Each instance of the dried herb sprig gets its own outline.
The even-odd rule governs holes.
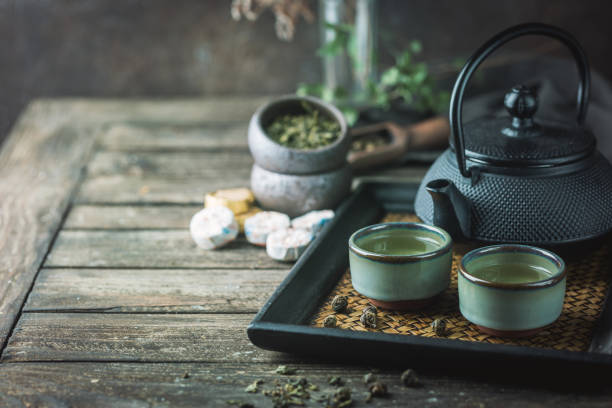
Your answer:
[[[231,4],[231,15],[234,20],[239,21],[243,17],[250,21],[255,21],[265,9],[270,8],[275,16],[275,28],[277,37],[281,40],[286,41],[290,41],[293,39],[298,21],[300,17],[310,23],[314,22],[314,13],[310,8],[307,0],[233,0]]]
[[[277,143],[284,146],[295,149],[316,149],[330,144],[337,140],[341,132],[341,128],[339,123],[325,116],[317,109],[307,103],[303,103],[304,113],[282,115],[274,118],[265,130],[268,136]]]

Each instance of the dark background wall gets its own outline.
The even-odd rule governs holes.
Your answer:
[[[3,40],[0,52],[0,134],[4,136],[27,101],[40,96],[154,97],[229,94],[280,93],[293,91],[297,82],[312,82],[320,79],[320,63],[315,54],[318,41],[318,24],[300,23],[293,43],[280,42],[274,35],[273,17],[268,13],[255,22],[234,22],[230,16],[230,1],[178,0],[0,0],[0,36]],[[571,31],[585,46],[594,68],[608,78],[612,78],[612,56],[608,44],[612,34],[611,13],[606,1],[468,0],[407,1],[379,0],[381,32],[397,48],[414,38],[420,39],[424,46],[423,58],[439,69],[441,75],[450,75],[443,68],[459,57],[466,57],[487,37],[507,26],[526,21],[541,21],[558,25]],[[531,40],[518,42],[511,48],[564,54],[559,50]],[[382,59],[387,64],[390,58],[385,54]],[[313,0],[312,5],[316,12],[317,2]]]

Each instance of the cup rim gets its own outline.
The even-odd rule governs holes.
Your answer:
[[[349,239],[349,247],[350,251],[361,257],[380,262],[389,263],[404,263],[421,261],[435,258],[450,251],[452,246],[452,237],[442,228],[421,223],[413,222],[388,222],[376,224],[366,226],[354,232]],[[425,252],[421,254],[405,255],[396,255],[382,254],[366,250],[358,246],[354,241],[364,235],[375,232],[387,229],[399,229],[397,228],[412,229],[422,229],[440,235],[444,241],[443,245],[432,251]]]
[[[342,143],[348,136],[348,125],[341,111],[334,105],[316,97],[288,94],[276,98],[262,105],[255,113],[257,126],[261,129],[261,133],[270,141],[280,147],[290,151],[303,153],[306,152],[318,152],[330,149]],[[272,139],[267,133],[264,128],[262,121],[265,112],[275,106],[295,102],[303,102],[306,101],[311,103],[320,109],[326,111],[333,116],[335,121],[339,123],[341,130],[340,136],[333,142],[327,145],[319,147],[315,149],[297,149],[281,145]]]
[[[551,251],[530,245],[514,244],[498,244],[475,249],[469,252],[462,257],[458,270],[461,275],[472,283],[482,286],[503,289],[517,290],[522,289],[535,289],[551,287],[555,285],[566,277],[567,271],[565,263],[561,257]],[[471,260],[476,257],[498,253],[506,253],[508,252],[519,252],[528,253],[546,258],[557,266],[557,272],[545,279],[538,281],[532,282],[510,283],[494,282],[474,276],[467,270],[466,265]]]

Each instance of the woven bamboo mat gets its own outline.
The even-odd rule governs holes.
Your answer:
[[[336,314],[338,328],[357,331],[365,331],[435,337],[430,325],[436,318],[444,318],[447,329],[444,338],[499,344],[508,344],[532,347],[551,348],[557,350],[586,351],[590,344],[595,325],[605,301],[612,265],[611,246],[610,241],[585,259],[567,263],[568,270],[566,295],[563,310],[559,319],[549,327],[529,338],[513,339],[500,338],[482,333],[462,316],[458,308],[457,277],[456,266],[461,256],[453,253],[453,266],[450,286],[433,305],[419,311],[405,312],[378,310],[378,323],[376,329],[363,328],[359,320],[364,308],[369,305],[367,298],[356,292],[351,285],[350,271],[346,272],[311,320],[312,325],[322,327],[324,318],[333,313],[330,301],[337,295],[344,295],[349,297],[349,314]],[[418,221],[415,215],[408,214],[388,214],[382,221]]]

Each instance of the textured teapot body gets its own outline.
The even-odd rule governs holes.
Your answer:
[[[439,226],[451,230],[459,226],[464,239],[502,243],[526,243],[552,246],[576,242],[598,237],[612,230],[612,167],[600,153],[596,152],[577,170],[571,167],[554,175],[544,171],[540,174],[522,175],[520,168],[515,175],[482,172],[474,183],[459,172],[454,152],[449,148],[434,163],[426,175],[417,193],[415,204],[415,212],[425,223],[434,224],[435,207],[433,197],[425,186],[437,180],[448,180],[461,194],[460,198],[448,198],[455,215],[447,219],[460,225]],[[458,208],[457,200],[465,200],[465,209]]]

